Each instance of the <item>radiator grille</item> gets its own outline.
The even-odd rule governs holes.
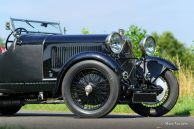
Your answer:
[[[100,51],[98,52],[102,51],[102,44],[99,43],[95,44],[89,44],[83,43],[85,44],[80,44],[74,43],[76,44],[66,44],[62,46],[56,46],[52,47],[51,51],[51,55],[52,69],[58,69],[62,67],[71,57],[76,55],[82,52],[93,51]]]

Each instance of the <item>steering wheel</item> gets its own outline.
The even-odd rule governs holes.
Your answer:
[[[13,43],[14,41],[15,40],[10,40],[10,38],[13,34],[14,38],[16,35],[21,35],[22,33],[26,33],[27,35],[28,31],[24,28],[18,28],[16,29],[10,33],[6,40],[6,44],[5,45],[7,51],[8,47],[8,43]]]

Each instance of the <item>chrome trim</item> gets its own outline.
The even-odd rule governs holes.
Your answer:
[[[122,52],[125,42],[122,37],[118,32],[113,32],[109,35],[108,36],[106,39],[105,43],[108,49],[115,54],[120,54]],[[111,40],[114,35],[119,35],[119,36],[121,39],[121,43],[122,47],[120,52],[116,53],[113,52],[111,48],[111,44],[110,46],[111,42]]]
[[[123,29],[118,29],[118,33],[122,36],[125,36],[125,30]]]
[[[44,81],[57,81],[57,78],[43,78],[45,79],[41,79]]]
[[[60,22],[51,22],[45,21],[31,20],[23,19],[13,18],[11,17],[10,19],[13,30],[14,32],[16,28],[17,29],[15,26],[14,21],[30,22],[41,23],[54,24],[59,26],[59,29],[60,33],[47,33],[50,34],[64,34],[62,30]],[[38,34],[39,33],[46,33],[48,32],[43,32],[37,31]],[[37,32],[35,32],[29,31],[27,32],[36,33]]]
[[[142,53],[147,55],[145,48],[145,44],[147,40],[147,39],[152,38],[155,44],[156,47],[156,42],[154,38],[152,36],[148,35],[146,36],[140,41],[139,45],[142,52]]]

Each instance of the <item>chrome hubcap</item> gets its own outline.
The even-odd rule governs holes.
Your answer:
[[[72,81],[70,92],[71,92],[71,96],[76,105],[80,108],[84,110],[88,110],[91,111],[96,110],[102,107],[107,101],[110,95],[110,87],[108,79],[99,71],[92,69],[88,69],[88,68],[80,71],[75,75]]]
[[[156,97],[157,101],[152,103],[153,102],[147,103],[143,103],[144,106],[152,107],[156,107],[162,105],[160,104],[164,104],[162,103],[167,99],[168,95],[168,89],[169,91],[168,86],[168,85],[164,78],[160,77],[153,83],[156,85],[161,86],[162,90],[163,89],[162,93],[161,93]]]
[[[87,96],[92,93],[93,89],[92,85],[90,83],[85,87],[85,91],[86,95]]]
[[[161,93],[157,96],[157,100],[160,101],[164,98],[168,89],[168,87],[166,81],[162,78],[159,77],[156,81],[155,84],[161,86],[163,90],[162,93]]]

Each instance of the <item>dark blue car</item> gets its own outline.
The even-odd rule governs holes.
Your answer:
[[[83,35],[64,35],[59,23],[42,21],[37,21],[11,18],[11,22],[6,22],[6,29],[11,31],[6,41],[6,51],[0,55],[0,115],[12,115],[19,111],[21,107],[27,104],[66,104],[72,112],[81,117],[102,117],[110,113],[117,104],[126,104],[137,113],[143,116],[160,116],[165,114],[171,110],[175,104],[178,98],[179,88],[177,80],[171,71],[178,70],[175,65],[168,61],[154,56],[156,44],[154,38],[150,36],[146,36],[140,43],[142,54],[142,58],[136,58],[133,53],[133,44],[128,37],[125,36],[125,32],[121,29],[117,32],[109,34]]]

